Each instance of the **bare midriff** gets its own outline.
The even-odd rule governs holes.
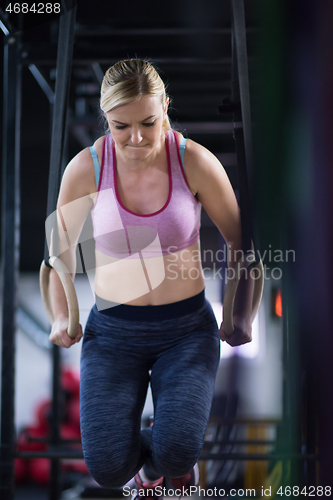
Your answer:
[[[186,299],[200,293],[204,288],[204,277],[201,264],[200,253],[200,245],[199,241],[189,247],[176,252],[167,254],[162,257],[149,257],[144,260],[145,267],[139,259],[123,259],[122,261],[104,254],[96,250],[95,294],[107,301],[139,306],[168,304]],[[164,266],[163,272],[162,259]]]

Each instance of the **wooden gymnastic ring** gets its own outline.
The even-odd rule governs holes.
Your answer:
[[[69,314],[69,324],[67,329],[67,333],[70,338],[74,339],[78,333],[79,319],[79,310],[77,297],[74,285],[70,275],[64,263],[58,258],[53,256],[49,258],[49,265],[56,271],[63,286],[67,302]],[[51,325],[54,323],[54,317],[51,304],[51,300],[49,290],[49,277],[51,268],[46,265],[44,261],[43,261],[40,268],[40,288],[42,297],[49,321]]]
[[[250,273],[255,267],[259,271],[258,276],[255,280],[252,303],[252,309],[250,321],[252,323],[257,313],[261,301],[264,283],[264,269],[261,260],[258,262],[254,262],[254,259],[248,256],[243,260],[239,260],[232,269],[233,269],[234,273],[231,279],[228,280],[223,301],[223,329],[228,336],[232,335],[234,329],[233,316],[234,302],[240,278],[247,269],[251,268]]]

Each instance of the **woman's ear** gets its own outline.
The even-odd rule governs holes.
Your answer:
[[[165,103],[164,114],[164,118],[165,118],[167,114],[170,101],[169,97],[167,97]]]

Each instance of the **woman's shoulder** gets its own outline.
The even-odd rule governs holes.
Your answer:
[[[98,138],[94,143],[93,145],[95,150],[97,154],[100,165],[101,165],[102,159],[103,147],[105,139],[109,134],[108,134]]]
[[[184,158],[185,168],[192,170],[206,170],[210,168],[214,168],[218,167],[221,168],[221,164],[214,154],[202,145],[191,139],[187,138],[185,149],[185,156]],[[180,144],[184,136],[179,132],[175,130],[179,144]]]
[[[68,164],[64,172],[62,182],[62,186],[67,192],[71,191],[75,197],[90,195],[97,191],[95,176],[94,164],[89,146],[80,151]],[[101,164],[103,142],[105,136],[102,136],[95,141],[94,146],[100,162]]]

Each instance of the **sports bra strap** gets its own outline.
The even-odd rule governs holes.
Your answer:
[[[93,145],[92,147],[91,145],[90,150],[94,165],[94,166],[95,175],[97,190],[99,185],[100,171],[100,166],[97,154],[95,149]]]
[[[185,147],[187,139],[188,138],[182,137],[182,139],[179,147],[181,160],[182,161],[182,165],[185,172],[184,161]]]

